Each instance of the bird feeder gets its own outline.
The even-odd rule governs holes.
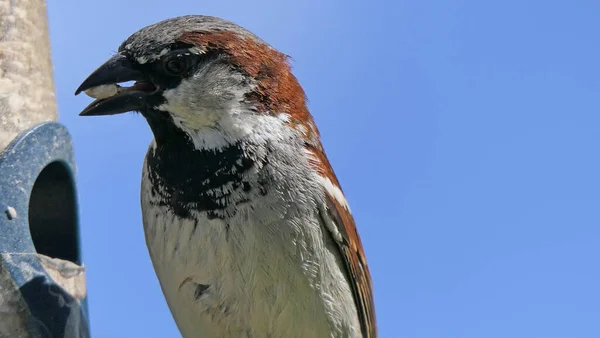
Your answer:
[[[45,122],[21,133],[0,154],[0,252],[0,337],[89,337],[88,319],[84,271],[80,252],[74,155],[71,137],[65,127],[55,122]]]

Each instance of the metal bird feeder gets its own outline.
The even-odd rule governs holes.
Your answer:
[[[89,337],[88,317],[84,273],[80,251],[74,154],[71,137],[65,127],[55,122],[45,122],[21,133],[0,153],[0,248],[0,337]]]

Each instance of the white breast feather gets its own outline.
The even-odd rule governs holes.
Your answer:
[[[234,194],[232,199],[249,198],[250,202],[238,207],[227,220],[207,218],[206,212],[193,211],[191,220],[179,218],[164,207],[152,205],[148,172],[144,165],[141,195],[145,235],[151,258],[169,306],[184,337],[286,337],[360,337],[360,326],[352,294],[337,247],[326,227],[336,227],[330,218],[323,225],[318,213],[324,204],[324,191],[331,188],[316,173],[308,175],[308,158],[300,143],[294,143],[293,130],[284,123],[285,117],[261,116],[253,125],[256,144],[264,144],[267,139],[281,157],[269,158],[268,165],[259,170],[267,170],[272,178],[272,185],[267,196]],[[257,186],[257,169],[248,171],[244,180]],[[199,298],[194,299],[198,285],[209,285]],[[254,150],[258,154],[267,152],[263,145]],[[214,191],[215,196],[224,191]]]

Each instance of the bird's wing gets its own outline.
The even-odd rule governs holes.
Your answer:
[[[325,190],[325,205],[320,208],[321,220],[324,228],[328,229],[337,244],[346,268],[346,272],[353,292],[364,338],[377,338],[377,331],[372,286],[372,282],[362,245],[354,220],[337,179],[328,160],[322,150],[307,147],[312,159],[311,163],[317,170],[322,179]]]

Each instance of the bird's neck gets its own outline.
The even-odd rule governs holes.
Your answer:
[[[240,144],[234,144],[216,151],[210,150],[200,150],[193,148],[189,140],[182,137],[180,138],[170,138],[167,142],[157,143],[149,149],[146,160],[147,169],[152,188],[152,194],[172,209],[174,213],[182,217],[189,217],[189,210],[206,211],[210,217],[221,217],[224,210],[229,207],[230,195],[240,189],[245,189],[248,183],[244,181],[244,175],[258,160],[251,154],[247,154]]]
[[[270,116],[240,128],[246,128],[245,134],[222,134],[218,128],[208,128],[194,131],[184,130],[167,119],[157,120],[147,118],[155,137],[147,155],[146,163],[153,194],[160,203],[164,203],[181,217],[189,216],[190,210],[205,211],[212,217],[223,217],[234,210],[237,203],[243,203],[252,195],[260,195],[266,193],[267,185],[256,171],[268,165],[269,157],[273,156],[274,142],[281,143],[286,141],[280,138],[293,139],[286,135],[288,127],[282,127],[281,119]]]

